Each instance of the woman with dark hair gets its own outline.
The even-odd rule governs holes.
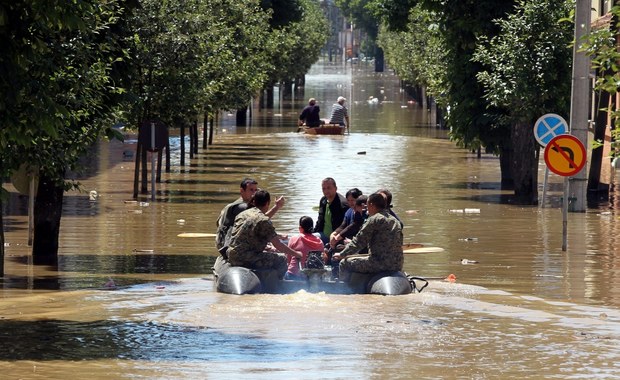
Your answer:
[[[299,221],[299,235],[294,236],[289,239],[288,246],[292,249],[302,252],[303,257],[299,258],[293,255],[287,255],[288,265],[288,269],[285,278],[288,279],[302,279],[303,277],[300,273],[300,269],[306,268],[306,264],[308,257],[309,251],[319,251],[322,253],[324,247],[321,239],[313,234],[313,227],[314,223],[311,217],[307,216],[302,216]]]
[[[269,218],[265,213],[269,210],[270,202],[270,193],[264,190],[258,190],[252,197],[247,210],[240,213],[235,219],[227,252],[228,260],[232,266],[241,266],[251,269],[274,269],[278,271],[279,278],[283,278],[287,270],[287,261],[285,255],[280,253],[265,251],[268,243],[272,244],[278,251],[298,257],[302,257],[302,253],[291,249],[280,241],[276,232]]]

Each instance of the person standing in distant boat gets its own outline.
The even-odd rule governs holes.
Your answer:
[[[349,118],[348,111],[344,104],[346,101],[345,97],[340,96],[335,104],[333,104],[329,121],[329,124],[338,124],[341,126],[345,126],[350,130],[350,123]]]
[[[316,103],[316,98],[310,98],[308,104],[302,111],[299,117],[299,126],[304,125],[308,127],[318,127],[321,125],[320,112],[320,107]]]

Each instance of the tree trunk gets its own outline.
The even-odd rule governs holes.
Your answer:
[[[273,109],[274,105],[274,92],[273,85],[270,84],[267,88],[266,90],[265,101],[265,108],[269,109]]]
[[[210,121],[209,139],[208,143],[210,144],[208,145],[212,145],[213,141],[214,130],[215,124],[214,116],[211,116]]]
[[[194,133],[193,134],[194,141],[193,146],[193,150],[194,154],[198,155],[198,145],[199,141],[198,132],[198,121],[199,120],[195,119],[193,126]]]
[[[514,181],[514,187],[515,203],[526,205],[536,205],[538,202],[538,165],[537,154],[539,147],[535,139],[533,129],[528,122],[521,121],[512,125],[511,130],[511,138],[513,149],[511,161],[511,170]]]
[[[140,184],[142,194],[148,194],[148,178],[147,155],[147,148],[143,145],[141,150],[141,154],[140,158],[141,162],[141,186]]]
[[[289,100],[292,98],[293,90],[293,81],[289,80],[285,80],[280,86],[280,91],[282,92],[281,99]]]
[[[384,70],[384,54],[383,50],[379,47],[375,47],[375,72],[383,72]]]
[[[499,158],[500,162],[501,188],[503,190],[514,190],[514,180],[513,180],[511,164],[512,160],[512,148],[501,147],[500,150],[500,154]]]
[[[4,266],[5,250],[4,245],[5,247],[4,229],[3,224],[3,210],[2,197],[0,197],[0,277],[4,277]]]
[[[209,116],[208,112],[206,110],[203,115],[203,140],[202,147],[203,149],[207,149],[208,136]]]
[[[180,166],[184,166],[185,164],[185,126],[182,122],[179,127],[180,129]]]
[[[64,191],[62,184],[58,184],[53,180],[43,175],[40,175],[34,211],[34,235],[32,252],[33,264],[38,265],[49,265],[57,267],[58,262],[59,233]]]
[[[603,161],[603,148],[602,146],[592,150],[590,162],[590,168],[588,178],[588,183],[587,187],[588,191],[588,195],[592,194],[598,196],[600,192],[609,190],[609,184],[601,183],[601,172]],[[604,141],[605,137],[605,132],[607,125],[607,119],[608,115],[606,111],[598,110],[596,113],[594,135],[593,137],[595,141]],[[600,97],[596,103],[606,107],[609,105],[611,94],[604,92],[599,95]]]
[[[245,126],[247,123],[247,106],[245,107],[237,110],[236,113],[236,126]]]

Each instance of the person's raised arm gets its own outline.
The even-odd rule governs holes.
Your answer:
[[[274,214],[275,215],[278,210],[282,208],[285,204],[286,200],[284,197],[285,196],[281,196],[276,199],[274,206],[273,206],[264,214],[270,218],[272,218]]]

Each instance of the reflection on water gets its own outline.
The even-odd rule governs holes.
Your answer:
[[[80,180],[86,192],[66,194],[61,231],[59,272],[31,265],[27,240],[26,198],[13,193],[5,211],[6,267],[0,310],[0,364],[9,378],[138,378],[203,378],[207,377],[302,378],[439,378],[553,377],[619,378],[620,294],[617,271],[619,229],[617,207],[610,203],[580,214],[568,214],[568,251],[562,253],[561,178],[551,176],[546,207],[512,206],[510,192],[501,191],[498,159],[487,155],[480,159],[448,142],[445,131],[429,125],[429,112],[409,102],[394,75],[370,73],[361,65],[354,70],[318,65],[308,77],[304,95],[292,100],[278,101],[275,110],[256,110],[252,126],[234,127],[234,117],[224,115],[212,146],[200,151],[184,168],[179,166],[178,150],[173,150],[171,173],[164,173],[153,203],[148,193],[132,200],[134,165],[125,152],[135,150],[135,140],[99,145],[92,174]],[[406,255],[405,270],[412,274],[437,279],[421,294],[393,297],[312,294],[233,296],[216,293],[209,278],[216,253],[212,237],[179,237],[185,232],[215,232],[215,221],[222,207],[237,198],[240,180],[250,175],[275,196],[284,195],[288,201],[273,219],[277,232],[295,234],[300,215],[316,216],[322,178],[335,177],[340,193],[355,186],[368,193],[385,186],[394,192],[394,209],[405,224],[404,241],[445,248],[441,253]],[[325,116],[339,94],[348,98],[353,133],[343,136],[308,136],[296,133],[296,117],[309,96],[317,98]],[[458,278],[454,285],[440,280],[452,273]],[[380,98],[379,104],[368,104],[369,96]],[[95,201],[88,200],[91,189],[99,194]],[[539,168],[542,185],[543,162]],[[116,287],[105,286],[111,279]]]
[[[501,377],[520,378],[574,377],[615,378],[618,373],[617,359],[620,352],[620,313],[617,309],[585,306],[568,302],[555,302],[532,296],[524,296],[467,285],[433,281],[427,292],[395,297],[326,295],[301,292],[289,295],[234,296],[214,293],[212,282],[198,279],[187,279],[173,282],[139,285],[112,291],[85,291],[48,294],[35,299],[48,305],[49,312],[29,314],[8,313],[0,323],[3,343],[0,347],[0,356],[11,373],[26,375],[34,371],[43,378],[57,378],[65,371],[88,374],[90,378],[203,378],[208,376],[266,378],[409,378],[413,375],[423,378],[492,378]],[[36,296],[13,300],[26,303],[25,311]],[[68,305],[77,300],[81,311],[78,315]],[[20,331],[20,341],[10,341],[15,331]]]

